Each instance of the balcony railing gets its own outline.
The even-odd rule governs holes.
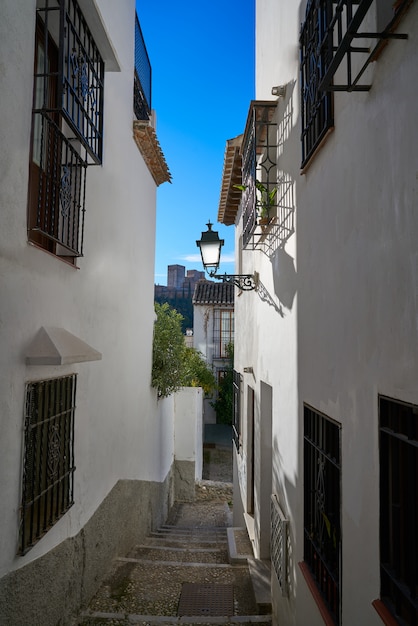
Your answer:
[[[257,225],[257,196],[256,181],[262,184],[268,194],[277,184],[277,170],[276,166],[277,154],[277,122],[273,120],[277,105],[276,101],[252,101],[250,107],[242,144],[242,182],[244,189],[242,198],[243,218],[243,241],[244,247],[248,246]],[[271,208],[273,214],[276,206],[273,204]]]
[[[152,73],[149,59],[141,29],[138,18],[136,15],[135,28],[135,61],[134,84],[134,111],[135,115],[138,120],[149,120],[151,113],[151,77]]]

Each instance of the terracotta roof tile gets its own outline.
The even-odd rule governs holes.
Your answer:
[[[204,305],[202,304],[234,305],[234,285],[229,283],[216,282],[205,280],[201,280],[196,283],[193,298],[193,304]]]

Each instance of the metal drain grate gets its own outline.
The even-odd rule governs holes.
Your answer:
[[[233,585],[227,584],[211,584],[183,583],[177,614],[179,616],[231,616],[234,614],[233,593]]]

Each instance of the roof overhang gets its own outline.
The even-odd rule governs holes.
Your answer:
[[[157,186],[165,182],[171,182],[171,175],[169,170],[163,153],[157,138],[155,130],[148,121],[135,120],[133,123],[133,133],[135,141],[154,180]]]
[[[230,225],[234,224],[241,200],[242,192],[233,185],[242,185],[242,172],[241,168],[242,164],[241,148],[243,136],[242,134],[234,138],[227,140],[224,159],[220,199],[218,213],[218,221],[226,225]]]

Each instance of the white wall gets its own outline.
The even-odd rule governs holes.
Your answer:
[[[1,212],[0,245],[0,414],[1,426],[0,483],[1,502],[0,575],[38,557],[63,540],[79,531],[119,479],[163,480],[171,462],[161,458],[160,424],[158,420],[155,394],[150,387],[151,353],[154,314],[153,291],[156,187],[132,137],[132,96],[135,1],[112,2],[101,0],[102,17],[121,66],[121,72],[105,73],[104,157],[102,166],[88,167],[84,248],[78,270],[27,243],[26,212],[32,99],[35,1],[13,0],[3,5],[0,25],[1,91],[0,140],[3,147],[0,156],[0,206]],[[64,375],[74,371],[78,372],[75,426],[75,505],[25,557],[16,557],[22,468],[24,395],[26,381]],[[103,355],[102,361],[57,367],[25,366],[25,351],[40,326],[61,326],[86,341]]]
[[[377,394],[418,404],[417,369],[418,257],[416,249],[417,216],[416,103],[418,88],[414,80],[418,58],[418,7],[414,3],[398,29],[408,34],[408,41],[391,41],[368,72],[374,86],[368,93],[335,93],[335,130],[314,158],[305,175],[301,175],[299,55],[298,41],[300,25],[304,19],[306,2],[257,0],[256,99],[272,99],[271,86],[287,84],[286,97],[278,103],[279,143],[279,169],[292,179],[297,233],[286,244],[284,253],[270,259],[258,251],[242,253],[242,273],[260,272],[260,279],[280,311],[250,293],[235,300],[236,324],[235,366],[240,371],[251,365],[255,374],[243,374],[243,446],[238,462],[242,500],[246,503],[246,441],[247,384],[256,390],[256,421],[261,418],[260,397],[263,382],[273,388],[272,461],[272,488],[290,519],[291,559],[291,598],[283,599],[273,576],[274,612],[280,623],[315,626],[324,623],[297,565],[303,558],[303,406],[305,402],[342,424],[342,574],[343,624],[371,625],[381,623],[371,604],[379,595],[379,472]],[[236,243],[238,247],[241,226],[238,218]]]
[[[203,390],[199,387],[184,387],[174,395],[174,451],[175,459],[179,461],[189,461],[195,463],[195,479],[200,481],[202,477],[203,461],[203,421],[202,417],[203,401]]]

